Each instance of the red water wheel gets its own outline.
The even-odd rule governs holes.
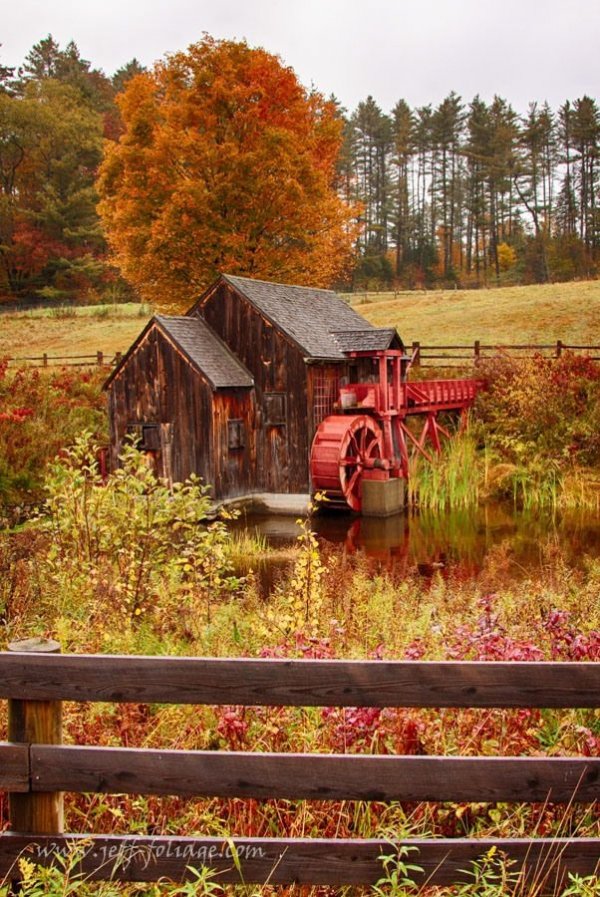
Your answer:
[[[366,415],[331,415],[323,420],[318,428],[312,444],[310,466],[313,492],[323,492],[332,505],[360,512],[362,501],[362,477],[365,469],[373,468],[377,460],[383,458],[383,438],[381,429],[374,419]]]

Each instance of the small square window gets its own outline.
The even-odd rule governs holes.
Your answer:
[[[286,422],[286,414],[285,395],[282,393],[266,393],[264,396],[265,420],[266,425],[284,425]]]
[[[158,425],[144,425],[142,428],[142,446],[145,451],[156,451],[160,450],[160,435]]]
[[[243,419],[232,419],[228,421],[228,450],[234,450],[243,449],[245,445],[245,429]]]
[[[158,424],[148,424],[138,423],[136,424],[130,424],[127,428],[127,435],[133,442],[140,451],[159,451],[161,447],[160,442],[160,434]]]

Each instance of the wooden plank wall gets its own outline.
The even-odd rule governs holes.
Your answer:
[[[309,459],[310,437],[307,418],[307,373],[303,356],[296,346],[283,336],[243,297],[226,284],[222,284],[209,295],[199,311],[208,323],[247,368],[255,379],[257,404],[256,490],[285,493],[303,493],[309,490]],[[265,418],[264,393],[283,393],[286,404],[286,425],[269,426]]]
[[[141,423],[173,424],[171,432],[171,469],[158,471],[172,481],[183,481],[194,471],[207,483],[213,483],[214,471],[210,449],[212,434],[212,391],[209,385],[187,361],[184,357],[156,328],[152,328],[109,386],[109,413],[111,429],[112,464],[116,465],[118,452],[130,424]]]
[[[255,481],[257,466],[256,402],[254,390],[244,389],[217,390],[213,395],[213,412],[212,425],[213,435],[212,448],[214,460],[212,487],[211,495],[218,499],[235,497],[255,491]],[[229,444],[229,424],[230,420],[241,420],[242,424],[245,444],[237,449],[230,449]]]

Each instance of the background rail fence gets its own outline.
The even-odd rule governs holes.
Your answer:
[[[495,357],[530,358],[536,355],[558,359],[566,351],[588,355],[595,361],[600,361],[600,345],[572,345],[559,340],[550,344],[510,344],[506,345],[490,344],[476,339],[473,343],[458,345],[427,345],[417,341],[412,342],[410,351],[413,356],[413,366],[432,367],[466,367],[476,365],[483,360]]]
[[[10,792],[10,830],[0,834],[0,878],[18,879],[18,856],[46,865],[57,863],[75,844],[81,873],[95,880],[154,881],[164,877],[178,881],[193,877],[189,867],[210,866],[221,883],[245,883],[346,885],[373,884],[383,876],[382,857],[409,849],[408,861],[422,869],[412,873],[416,882],[441,885],[471,880],[465,870],[493,848],[506,854],[519,868],[539,878],[543,871],[552,890],[570,872],[588,876],[598,872],[600,837],[408,839],[391,843],[388,839],[213,837],[186,837],[64,833],[62,795],[63,791],[297,800],[424,801],[595,802],[600,795],[600,759],[591,757],[474,757],[190,751],[62,745],[61,701],[114,702],[263,706],[551,708],[596,708],[600,706],[600,664],[573,662],[446,662],[196,658],[60,654],[57,643],[34,640],[15,643],[0,655],[0,698],[9,699],[9,740],[0,745],[0,788]]]
[[[475,365],[482,360],[496,356],[508,356],[518,358],[527,358],[537,354],[552,358],[560,358],[564,351],[588,354],[594,361],[600,361],[600,345],[572,345],[559,340],[550,344],[525,344],[495,345],[476,340],[472,343],[457,345],[434,345],[413,341],[410,347],[414,366],[431,367],[467,367]],[[39,356],[17,356],[8,358],[9,366],[25,365],[35,367],[88,367],[97,366],[114,367],[121,361],[124,352],[108,353],[99,350],[95,353],[84,355],[53,355],[46,353]]]
[[[92,354],[78,355],[53,355],[46,353],[39,356],[9,356],[7,360],[10,367],[23,366],[40,368],[55,367],[114,367],[120,362],[123,356],[123,352],[107,353],[100,350]]]

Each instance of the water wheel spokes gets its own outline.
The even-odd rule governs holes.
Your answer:
[[[314,439],[311,454],[311,473],[314,492],[323,492],[332,505],[360,512],[362,501],[362,481],[364,470],[373,467],[376,460],[383,458],[383,443],[382,432],[377,422],[367,415],[331,415],[320,424]]]

